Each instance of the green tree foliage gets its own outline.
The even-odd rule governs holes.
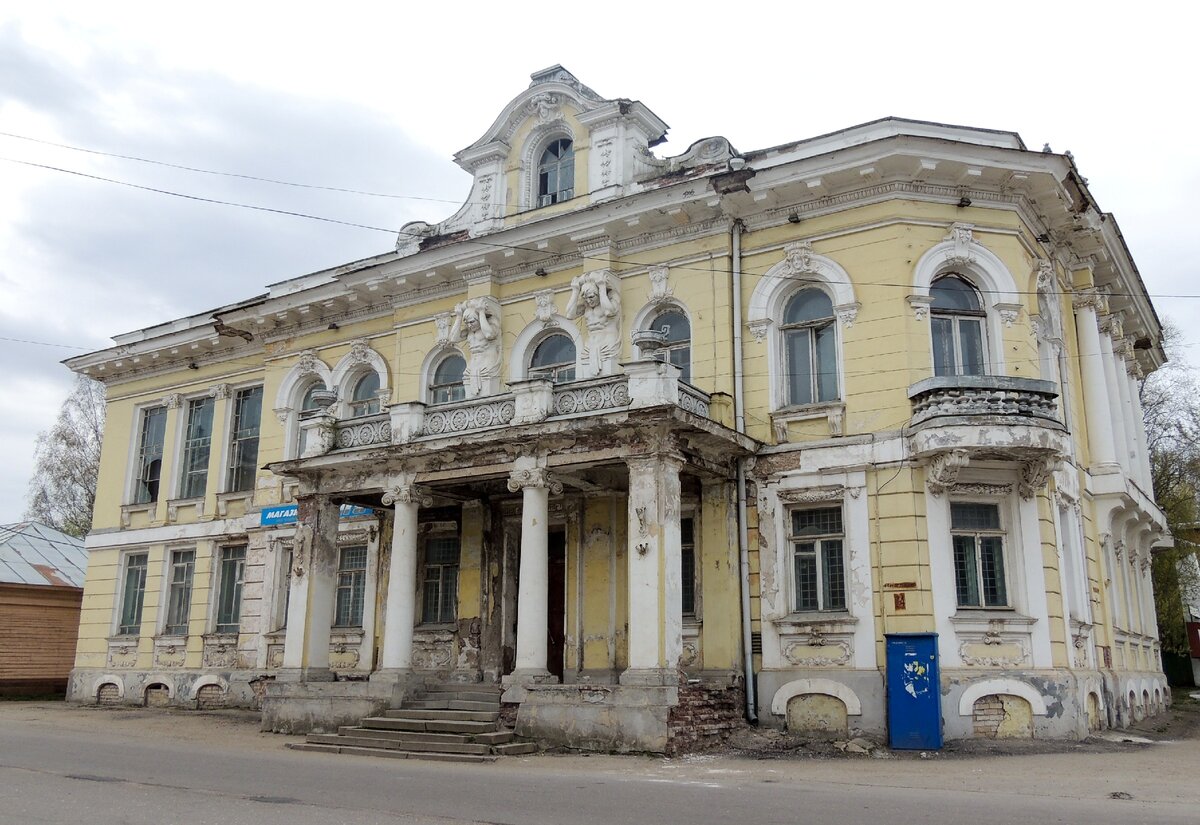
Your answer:
[[[70,535],[83,537],[90,531],[95,500],[105,414],[105,387],[80,374],[71,393],[64,402],[53,427],[39,434],[35,449],[35,469],[28,488],[26,518],[40,522]]]
[[[1179,345],[1179,331],[1167,324],[1164,328],[1164,345],[1171,359],[1164,367],[1148,376],[1142,384],[1141,393],[1152,472],[1155,499],[1164,513],[1176,543],[1174,548],[1157,551],[1153,559],[1152,575],[1160,638],[1163,652],[1186,655],[1188,649],[1185,627],[1187,604],[1200,604],[1200,570],[1194,560],[1197,554],[1198,498],[1200,494],[1200,379]]]

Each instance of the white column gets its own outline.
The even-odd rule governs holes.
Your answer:
[[[1147,496],[1153,498],[1153,480],[1148,448],[1144,419],[1144,412],[1140,400],[1138,381],[1140,370],[1135,361],[1129,361],[1127,365],[1127,378],[1132,411],[1134,422],[1134,429],[1137,452],[1137,475],[1140,481],[1140,486]]]
[[[629,635],[629,667],[620,677],[621,684],[678,684],[678,666],[682,648],[682,611],[680,507],[680,471],[683,461],[672,454],[626,459],[629,471],[628,524],[627,534]]]
[[[279,676],[282,681],[330,681],[333,677],[329,664],[330,631],[333,619],[338,555],[336,540],[340,507],[327,496],[303,496],[298,498],[298,525],[293,551],[293,565],[283,663]]]
[[[1093,470],[1104,468],[1107,472],[1115,468],[1112,425],[1109,412],[1110,396],[1106,384],[1106,379],[1095,306],[1101,297],[1094,294],[1085,294],[1077,297],[1075,302],[1077,331],[1090,456]]]
[[[389,488],[381,498],[384,505],[394,505],[394,520],[392,533],[390,571],[386,601],[381,663],[381,671],[398,675],[410,670],[416,609],[416,584],[418,549],[418,513],[420,506],[430,506],[431,500],[421,489],[406,480]]]
[[[1112,343],[1112,339],[1106,330],[1111,328],[1110,315],[1102,323],[1100,338],[1102,357],[1109,397],[1108,408],[1112,423],[1111,427],[1113,443],[1112,449],[1116,462],[1122,469],[1127,478],[1130,474],[1130,465],[1127,444],[1127,432],[1124,420],[1124,408],[1122,388],[1124,382],[1118,380],[1117,360]]]
[[[541,466],[516,466],[511,474],[507,485],[511,492],[522,491],[522,524],[520,550],[515,671],[511,676],[516,682],[548,681],[552,679],[547,667],[548,647],[548,505],[550,492],[561,493],[563,487]]]

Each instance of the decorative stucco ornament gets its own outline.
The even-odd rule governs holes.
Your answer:
[[[472,398],[492,394],[499,379],[502,353],[501,330],[501,307],[498,300],[490,296],[481,296],[459,303],[454,310],[454,319],[449,338],[454,343],[466,341],[469,357],[464,376],[465,397]]]
[[[573,279],[571,295],[566,310],[566,316],[572,319],[583,317],[587,331],[583,354],[589,368],[589,375],[593,376],[613,374],[616,370],[618,357],[620,353],[621,303],[619,280],[609,270],[604,269],[583,274]]]

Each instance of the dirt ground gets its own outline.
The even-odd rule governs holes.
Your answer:
[[[892,751],[876,743],[863,740],[825,741],[765,728],[745,727],[722,745],[704,752],[703,757],[737,760],[777,761],[846,759],[949,760],[987,756],[1015,756],[1025,754],[1103,754],[1142,750],[1158,743],[1200,740],[1200,697],[1200,691],[1177,690],[1173,705],[1163,714],[1142,720],[1126,730],[1106,731],[1082,741],[1030,740],[963,740],[948,742],[940,752]],[[83,732],[110,733],[118,729],[125,738],[152,740],[166,738],[201,745],[255,750],[276,750],[303,737],[260,732],[258,712],[236,709],[204,711],[174,709],[76,705],[57,701],[9,701],[0,701],[0,719],[56,729],[67,727]],[[584,755],[563,752],[547,754],[549,758]],[[693,755],[677,757],[681,760],[698,758]]]

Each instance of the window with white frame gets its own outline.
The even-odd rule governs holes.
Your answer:
[[[205,494],[213,428],[214,401],[211,397],[199,398],[188,401],[186,426],[182,451],[179,497],[184,499],[201,497]]]
[[[287,627],[293,559],[293,549],[289,546],[282,546],[279,552],[280,556],[279,561],[280,566],[276,579],[275,618],[273,625],[274,629],[281,630]]]
[[[574,194],[574,166],[575,156],[572,140],[564,138],[552,141],[543,151],[538,166],[538,206],[545,206],[561,202],[572,198]]]
[[[169,587],[167,615],[163,633],[167,635],[184,636],[188,634],[188,627],[195,562],[195,550],[172,550],[169,574]]]
[[[157,502],[158,498],[166,429],[167,410],[165,406],[157,406],[142,410],[137,463],[137,477],[134,484],[133,503],[140,504]]]
[[[240,611],[246,559],[246,546],[221,547],[218,574],[217,610],[215,628],[216,633],[237,633],[240,628]]]
[[[1006,564],[1004,551],[1005,533],[998,503],[955,501],[950,503],[951,531],[957,604],[960,608],[1009,607]]]
[[[424,546],[424,567],[422,579],[422,623],[429,624],[451,623],[456,619],[457,589],[460,549],[459,537],[453,535],[435,535],[426,539]]]
[[[459,401],[465,399],[465,388],[463,382],[466,366],[465,359],[457,353],[453,353],[441,358],[433,372],[429,387],[429,403],[434,404],[444,404]]]
[[[547,377],[554,383],[561,383],[575,380],[576,372],[576,345],[569,335],[557,333],[544,338],[536,347],[531,358],[529,369],[531,375],[536,374]]]
[[[793,559],[794,605],[796,612],[844,611],[847,607],[843,520],[841,506],[830,507],[791,509],[790,514],[788,539],[791,546]]]
[[[227,490],[231,492],[249,491],[254,489],[257,469],[263,392],[263,388],[259,386],[239,390],[235,395],[231,430]]]
[[[787,378],[786,404],[796,406],[833,401],[839,399],[836,330],[834,309],[830,297],[820,289],[811,288],[802,290],[790,298],[785,306],[781,329]]]
[[[697,580],[696,551],[694,527],[694,518],[685,516],[680,519],[681,547],[681,556],[682,613],[684,617],[694,619],[697,615]]]
[[[367,545],[354,545],[340,548],[335,605],[334,627],[361,627],[363,620],[365,589],[367,565]]]
[[[978,291],[961,275],[949,274],[934,281],[930,288],[931,303],[930,310],[934,368],[934,375],[982,375],[987,373],[986,339],[985,334],[986,312]]]
[[[148,553],[133,553],[126,556],[122,580],[122,590],[117,631],[119,635],[140,635],[148,560]]]
[[[649,325],[649,329],[662,332],[665,338],[664,346],[655,353],[662,359],[668,361],[681,370],[681,380],[691,383],[691,336],[690,323],[682,311],[676,308],[672,308],[658,314]]]
[[[372,370],[363,374],[355,383],[352,392],[350,402],[350,417],[359,417],[371,415],[380,412],[380,402],[378,395],[380,388],[380,382],[379,375]]]

